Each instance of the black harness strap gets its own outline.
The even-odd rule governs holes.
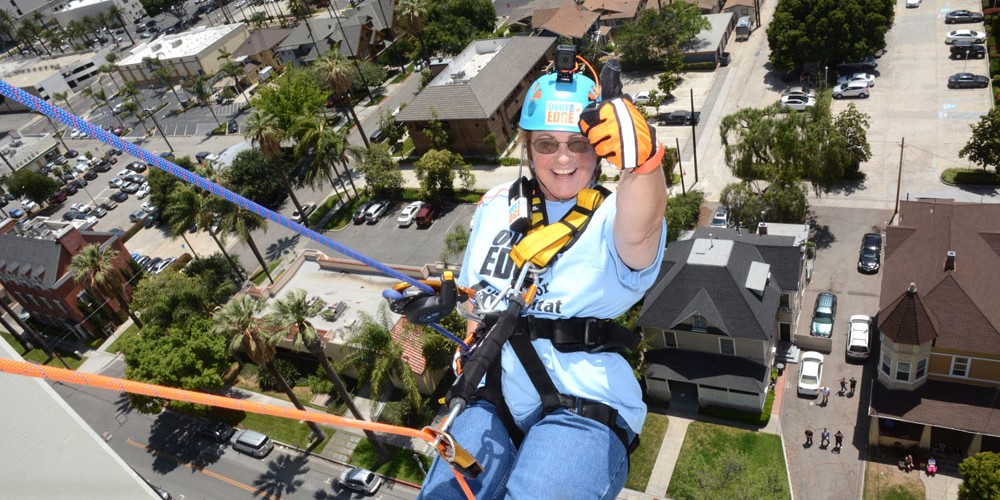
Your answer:
[[[600,352],[621,352],[627,349],[636,349],[641,337],[613,320],[588,317],[584,318],[554,319],[537,318],[533,316],[522,316],[520,320],[519,331],[529,332],[531,339],[549,339],[556,349],[562,352],[571,352],[584,351],[593,353]]]

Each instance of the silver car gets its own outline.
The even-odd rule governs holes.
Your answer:
[[[854,80],[838,85],[832,89],[834,99],[840,99],[844,97],[856,97],[865,98],[869,97],[870,89],[866,81]]]

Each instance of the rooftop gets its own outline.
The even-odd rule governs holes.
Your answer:
[[[92,51],[73,53],[51,57],[34,58],[25,60],[10,58],[0,59],[0,77],[12,86],[21,87],[31,86],[55,73],[79,63],[93,59],[99,53]]]
[[[129,55],[118,62],[117,66],[125,66],[139,64],[144,58],[149,57],[155,59],[173,59],[198,55],[207,47],[226,37],[245,26],[244,23],[237,22],[233,24],[217,26],[218,27],[200,26],[184,32],[161,36],[157,39],[137,47]]]
[[[65,5],[61,10],[58,10],[58,12],[62,12],[71,10],[91,5],[95,5],[112,1],[110,0],[72,0]]]

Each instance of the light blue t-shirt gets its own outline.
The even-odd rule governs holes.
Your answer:
[[[661,229],[660,250],[652,265],[642,270],[631,270],[619,257],[613,242],[613,223],[616,211],[616,194],[612,194],[602,203],[577,241],[536,279],[537,295],[524,313],[546,318],[592,317],[612,319],[626,312],[653,284],[658,274],[665,244],[666,224]],[[642,400],[641,390],[627,361],[617,353],[558,352],[546,338],[531,342],[559,392],[601,402],[616,409],[634,432],[640,433],[646,414],[646,406]],[[458,281],[461,286],[488,290],[494,295],[506,289],[515,277],[516,268],[509,256],[513,235],[508,226],[508,184],[491,189],[484,197],[474,217],[474,227]],[[542,405],[538,394],[509,344],[503,348],[501,385],[512,415],[519,424]],[[549,223],[557,221],[575,205],[575,199],[564,202],[545,202]]]

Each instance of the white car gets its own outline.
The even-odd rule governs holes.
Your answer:
[[[71,205],[72,209],[78,212],[86,214],[91,212],[93,208],[89,205],[84,203],[75,203]]]
[[[415,201],[406,206],[401,212],[397,220],[400,227],[407,227],[412,224],[418,211],[423,205],[423,201]]]
[[[23,199],[20,203],[20,204],[22,208],[25,212],[29,212],[34,209],[37,205],[35,202],[27,199]]]
[[[155,207],[151,201],[147,201],[147,202],[142,203],[141,208],[144,212],[149,213],[153,212],[155,209]]]
[[[956,42],[954,41],[964,40],[971,41],[978,44],[984,43],[986,38],[986,33],[967,29],[960,29],[949,32],[944,43],[949,44]]]
[[[632,100],[634,104],[645,105],[649,104],[650,96],[650,91],[640,91],[634,95]]]
[[[802,395],[807,395],[818,396],[821,385],[824,359],[823,355],[814,351],[808,351],[802,353],[801,357],[799,378],[797,392]]]
[[[836,83],[839,85],[858,81],[859,82],[865,82],[869,87],[873,87],[875,84],[875,76],[871,74],[865,73],[854,73],[854,74],[838,78]]]
[[[921,4],[921,0],[906,0],[906,8],[917,8]]]
[[[127,168],[117,173],[116,176],[123,179],[129,175],[135,173],[131,170]]]
[[[300,214],[298,210],[293,211],[292,215],[292,219],[296,222],[302,223],[302,222],[306,221],[307,217],[315,210],[316,206],[314,203],[307,203],[302,205],[302,210],[303,214]]]
[[[81,138],[82,132],[78,129],[74,128],[70,133],[70,137],[74,139]]]
[[[136,193],[136,195],[138,199],[142,199],[149,195],[150,193],[150,189],[148,185],[149,184],[143,184],[140,188]]]
[[[810,97],[792,95],[782,96],[780,103],[784,106],[797,111],[803,111],[815,105],[815,99]]]
[[[852,315],[849,324],[849,329],[847,337],[846,356],[853,359],[868,359],[870,355],[871,327],[871,317],[864,315]]]

